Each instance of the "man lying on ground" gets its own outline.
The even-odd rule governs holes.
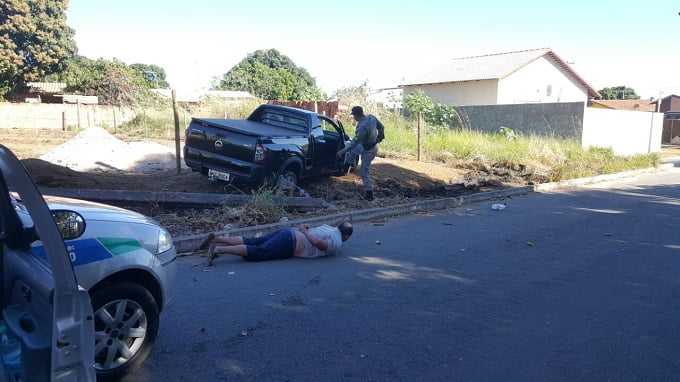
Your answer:
[[[289,228],[281,229],[259,237],[245,237],[241,236],[227,237],[217,237],[214,233],[210,233],[201,244],[200,249],[208,248],[208,265],[212,265],[214,258],[220,254],[225,253],[241,256],[250,261],[274,260],[294,257],[311,258],[333,255],[339,250],[342,243],[350,238],[353,232],[353,228],[350,222],[344,222],[336,227],[326,225],[310,228],[309,224],[303,224],[296,228]]]

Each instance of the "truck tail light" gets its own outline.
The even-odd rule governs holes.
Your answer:
[[[255,151],[254,163],[259,164],[265,164],[266,162],[266,151],[264,147],[260,144],[257,144]]]

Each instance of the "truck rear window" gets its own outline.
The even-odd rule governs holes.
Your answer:
[[[306,119],[301,118],[298,116],[289,113],[278,111],[264,111],[260,116],[259,122],[281,127],[289,128],[300,131],[307,132],[307,123]]]

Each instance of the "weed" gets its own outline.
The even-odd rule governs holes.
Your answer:
[[[239,225],[244,226],[251,225],[250,223],[254,222],[258,224],[267,223],[272,223],[278,221],[287,214],[284,207],[276,201],[275,194],[276,190],[271,187],[260,187],[252,192],[252,198],[243,207],[243,213],[239,219]]]

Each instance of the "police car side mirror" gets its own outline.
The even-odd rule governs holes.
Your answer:
[[[64,210],[53,210],[51,212],[60,233],[64,240],[69,240],[74,239],[82,235],[85,230],[85,221],[81,214],[74,211]]]

